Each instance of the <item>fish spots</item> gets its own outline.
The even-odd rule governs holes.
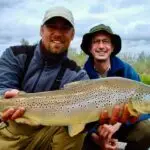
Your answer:
[[[78,106],[81,108],[86,108],[86,105],[84,104],[79,104]]]
[[[71,112],[69,108],[67,111],[69,114]]]

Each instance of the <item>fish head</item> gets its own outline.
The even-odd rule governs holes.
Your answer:
[[[133,116],[137,116],[143,114],[150,114],[150,86],[148,85],[143,84],[141,83],[140,87],[138,89],[135,93],[135,94],[129,101],[128,108],[130,112]]]

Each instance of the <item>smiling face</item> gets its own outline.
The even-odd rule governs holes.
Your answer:
[[[107,33],[103,32],[97,32],[99,33],[95,33],[93,36],[91,44],[91,51],[90,51],[93,56],[95,60],[105,61],[109,59],[111,54],[113,51],[114,47],[111,41],[111,35]]]
[[[67,50],[69,46],[71,41],[73,40],[74,34],[74,30],[70,23],[66,20],[60,17],[54,17],[48,21],[42,26],[41,27],[40,33],[42,38],[42,43],[44,47],[46,50],[52,52],[50,53],[58,54],[62,53]]]

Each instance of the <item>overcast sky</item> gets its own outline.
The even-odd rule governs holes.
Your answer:
[[[143,51],[150,54],[150,15],[149,17],[150,9],[150,0],[57,0],[59,1],[53,0],[0,0],[0,18],[1,22],[0,25],[0,55],[8,46],[16,45],[20,44],[21,39],[24,38],[29,41],[30,44],[33,44],[40,40],[39,30],[45,11],[49,8],[55,6],[64,6],[72,11],[75,19],[75,23],[76,33],[75,38],[70,47],[76,48],[80,51],[80,45],[83,34],[89,31],[92,26],[102,23],[111,26],[112,30],[116,33],[120,35],[122,39],[122,52],[126,52],[139,53]]]

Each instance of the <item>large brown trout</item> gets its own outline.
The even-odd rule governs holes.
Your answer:
[[[122,105],[126,103],[128,104],[128,108],[132,116],[136,116],[140,114],[150,114],[150,86],[143,83],[119,77],[108,77],[110,78],[97,79],[91,80],[79,81],[71,83],[65,85],[63,89],[54,91],[43,92],[35,93],[26,93],[14,98],[8,99],[0,99],[0,113],[5,109],[12,107],[16,108],[16,107],[20,106],[25,107],[26,111],[22,118],[14,120],[19,123],[25,123],[31,125],[39,125],[52,126],[50,125],[69,126],[69,135],[73,136],[77,134],[82,131],[87,123],[95,121],[99,119],[100,110],[107,109],[110,113],[112,109],[116,104]]]

